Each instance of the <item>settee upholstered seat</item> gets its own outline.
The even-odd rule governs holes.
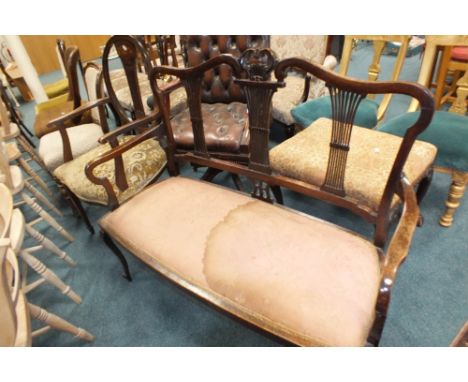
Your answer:
[[[246,105],[238,102],[234,102],[229,104],[220,103],[210,104],[202,103],[201,105],[206,145],[209,150],[217,150],[229,152],[239,152],[241,148],[247,146],[249,139],[248,118]],[[185,149],[194,149],[194,141],[192,125],[189,110],[187,109],[176,115],[171,121],[175,141],[178,147]]]
[[[98,140],[103,134],[101,126],[95,123],[88,123],[71,127],[66,130],[69,137],[73,157],[75,158],[98,146],[99,145]],[[63,141],[60,133],[58,130],[51,133],[44,135],[40,138],[38,153],[48,169],[52,172],[64,162],[63,151]]]
[[[389,174],[401,144],[402,138],[356,126],[352,130],[345,175],[344,188],[348,196],[358,201],[372,210],[376,211],[380,203]],[[332,127],[332,119],[321,118],[299,133],[270,150],[270,161],[272,169],[277,173],[320,187],[324,183],[327,168]],[[404,168],[404,172],[412,185],[416,185],[427,173],[434,160],[437,150],[434,145],[416,140]],[[394,204],[399,199],[395,195]]]
[[[145,263],[164,274],[174,274],[184,280],[185,286],[219,298],[258,319],[278,323],[287,331],[295,334],[301,344],[308,345],[356,346],[364,345],[374,318],[375,306],[380,283],[380,264],[377,249],[365,239],[331,224],[285,208],[255,200],[246,195],[213,184],[178,176],[153,184],[99,221],[101,228]]]
[[[115,164],[114,160],[110,160],[99,165],[93,170],[94,175],[100,178],[107,178],[111,182],[119,204],[124,202],[148,185],[165,167],[167,161],[166,156],[164,151],[157,141],[152,139],[148,139],[123,153],[124,170],[129,187],[122,192],[115,184]],[[56,168],[53,174],[61,183],[66,184],[71,191],[82,200],[103,205],[108,205],[108,195],[103,186],[95,184],[88,179],[85,173],[85,167],[91,161],[111,149],[110,144],[103,144],[68,162],[67,162]],[[135,136],[124,136],[119,139],[119,145],[123,144]]]

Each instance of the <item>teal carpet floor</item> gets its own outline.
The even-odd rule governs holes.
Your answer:
[[[93,343],[86,343],[64,333],[52,331],[34,339],[33,346],[283,346],[283,342],[242,323],[201,301],[174,285],[130,255],[127,256],[134,280],[130,283],[121,277],[120,263],[101,240],[98,234],[90,235],[83,223],[72,215],[67,205],[62,201],[52,180],[43,175],[56,193],[55,202],[65,214],[59,220],[75,237],[75,241],[69,244],[51,228],[44,227],[43,233],[50,237],[78,262],[77,268],[70,268],[58,258],[46,253],[38,255],[83,298],[83,304],[77,305],[48,285],[43,285],[28,295],[31,301],[92,332],[97,337]],[[453,226],[448,229],[439,226],[438,219],[443,210],[450,182],[449,176],[437,173],[422,206],[425,224],[417,229],[408,259],[401,267],[394,288],[388,317],[380,346],[447,346],[468,317],[468,202],[464,201],[458,211]],[[285,192],[285,205],[344,226],[369,237],[373,234],[372,227],[359,218],[339,208],[290,192]],[[365,46],[355,51],[349,73],[360,78],[365,78],[371,51]],[[413,81],[417,78],[420,61],[419,55],[407,58],[401,79]],[[404,112],[410,102],[406,97],[394,97],[387,118]],[[108,210],[100,206],[84,204],[92,222],[96,222]],[[21,106],[25,122],[32,128],[34,117],[34,102]],[[382,79],[388,78],[394,57],[385,56],[382,65]],[[275,125],[272,135],[272,145],[283,139],[281,128]],[[221,174],[216,182],[233,188],[229,178]],[[41,78],[46,83],[61,77],[57,71]],[[191,168],[185,168],[183,174],[190,177],[199,177],[202,173],[194,173]],[[182,236],[180,240],[191,240]],[[158,221],[153,228],[157,230]]]

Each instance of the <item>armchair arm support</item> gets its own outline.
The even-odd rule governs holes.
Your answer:
[[[152,113],[140,119],[130,122],[115,129],[110,132],[105,134],[98,139],[99,143],[103,144],[109,142],[112,144],[118,136],[127,132],[138,128],[146,125],[152,122],[152,121],[156,121],[159,117],[159,112],[152,112]]]
[[[55,128],[60,127],[65,125],[65,123],[78,117],[81,116],[86,112],[94,108],[110,103],[110,100],[107,96],[106,98],[102,98],[92,102],[89,102],[77,108],[70,112],[49,122],[47,125],[48,128]]]
[[[104,187],[108,196],[108,204],[111,209],[116,209],[119,205],[119,201],[112,185],[108,178],[104,177],[97,177],[94,173],[94,169],[101,164],[111,160],[115,160],[115,178],[117,187],[122,191],[128,188],[128,184],[126,178],[122,154],[144,141],[155,137],[157,132],[158,126],[154,126],[124,143],[115,147],[110,150],[99,155],[99,156],[88,163],[85,168],[85,173],[88,179],[93,183]]]
[[[92,102],[88,103],[79,107],[71,112],[65,115],[55,119],[51,121],[47,124],[47,128],[51,128],[51,132],[58,130],[61,136],[62,141],[63,153],[64,162],[72,161],[73,157],[70,140],[67,132],[67,128],[74,126],[66,126],[66,122],[75,119],[94,107],[98,107],[105,104],[110,102],[110,98],[102,98]],[[107,130],[107,122],[103,121],[101,128],[105,131]]]

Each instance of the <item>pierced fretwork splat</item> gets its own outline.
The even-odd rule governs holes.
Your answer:
[[[249,49],[244,52],[240,59],[241,66],[248,73],[248,79],[236,80],[235,82],[242,87],[246,97],[249,113],[249,119],[250,139],[249,150],[250,154],[249,161],[249,168],[261,172],[268,174],[272,173],[269,160],[269,146],[268,146],[271,121],[271,101],[274,94],[278,88],[285,85],[277,82],[268,81],[270,74],[274,67],[276,60],[273,52],[268,49]],[[262,181],[256,180],[253,183],[252,197],[273,203],[269,185]]]
[[[184,86],[187,94],[187,98],[194,137],[194,153],[201,156],[209,157],[205,139],[201,103],[201,95],[202,77],[188,77],[181,80]]]
[[[350,148],[349,144],[350,142],[354,119],[360,102],[366,97],[367,94],[344,91],[331,86],[327,85],[330,91],[331,104],[332,110],[332,132],[330,142],[330,148],[326,175],[325,180],[321,187],[322,190],[336,194],[341,196],[345,196],[344,182],[348,153]]]

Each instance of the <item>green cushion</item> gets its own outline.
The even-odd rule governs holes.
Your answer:
[[[452,168],[464,172],[468,172],[468,117],[452,113],[441,111],[437,111],[428,127],[417,139],[434,144],[438,149],[435,164],[442,167]],[[408,128],[416,121],[419,116],[419,112],[412,112],[394,118],[380,125],[378,130],[394,134],[399,136],[403,136]]]
[[[307,127],[316,120],[323,117],[328,118],[332,118],[331,103],[330,96],[326,96],[317,98],[304,103],[292,109],[291,113],[295,121],[302,127]],[[371,128],[375,127],[377,124],[377,111],[379,104],[372,100],[366,99],[362,100],[359,106],[355,117],[354,124],[362,127]]]

